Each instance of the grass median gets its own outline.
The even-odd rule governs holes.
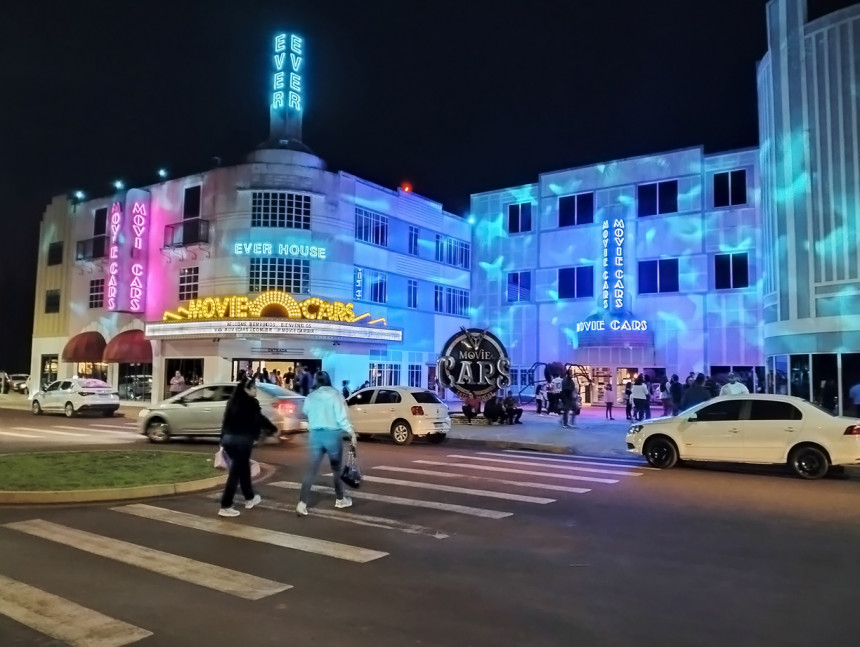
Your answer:
[[[191,481],[222,475],[223,471],[216,470],[213,466],[213,454],[166,451],[97,451],[84,451],[29,453],[19,453],[0,456],[0,491],[44,491],[89,490],[168,484]]]

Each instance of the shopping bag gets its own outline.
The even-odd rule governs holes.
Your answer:
[[[250,468],[251,478],[255,478],[259,476],[261,472],[261,468],[259,462],[252,460],[250,462]]]
[[[230,464],[230,459],[223,447],[220,447],[214,458],[214,467],[218,469],[229,470]]]
[[[346,463],[343,467],[341,475],[341,480],[352,488],[356,489],[360,488],[362,480],[362,476],[359,468],[356,448],[352,445],[349,450],[349,455]]]

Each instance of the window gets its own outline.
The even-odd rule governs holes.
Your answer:
[[[59,313],[60,309],[60,290],[47,290],[45,294],[45,313]]]
[[[94,213],[94,217],[93,236],[95,237],[107,235],[107,220],[108,210],[105,206],[105,208],[96,209]]]
[[[421,388],[422,372],[422,364],[408,364],[408,386],[412,387]]]
[[[523,233],[531,231],[532,227],[531,220],[532,207],[531,203],[523,203],[519,204],[512,204],[508,206],[508,232],[513,234],[516,233]]]
[[[387,302],[387,275],[386,273],[370,270],[367,273],[370,287],[369,294],[370,294],[369,299],[371,302],[383,304]]]
[[[721,422],[736,421],[740,420],[742,408],[744,404],[745,400],[730,400],[708,405],[696,412],[696,420],[699,422]]]
[[[385,389],[381,389],[377,391],[376,399],[374,400],[374,404],[399,404],[401,401],[401,396],[397,391]]]
[[[96,279],[89,282],[89,309],[98,308],[102,308],[104,305],[104,279]]]
[[[409,279],[407,285],[407,307],[413,309],[417,308],[417,301],[418,281],[413,279]]]
[[[455,288],[439,286],[434,286],[434,309],[436,312],[460,316],[469,316],[469,292],[466,290]]]
[[[714,173],[713,196],[713,204],[715,208],[742,205],[747,205],[746,171],[742,169],[729,172]]]
[[[50,266],[60,265],[63,261],[63,242],[55,242],[49,244],[47,258],[47,265]]]
[[[530,271],[509,273],[507,283],[507,302],[523,302],[530,301]]]
[[[194,186],[186,188],[184,192],[183,211],[183,219],[200,218],[201,196],[201,185]]]
[[[189,267],[180,269],[179,286],[179,300],[182,301],[194,299],[198,298],[199,276],[199,267]]]
[[[576,195],[560,197],[558,201],[558,207],[559,227],[568,227],[577,225],[590,224],[594,222],[594,192],[589,192]]]
[[[293,294],[310,294],[310,262],[306,260],[278,258],[251,258],[250,271],[249,292],[261,292],[269,290],[278,290]]]
[[[352,395],[347,401],[347,406],[365,405],[370,403],[372,396],[375,392],[375,390],[366,389]]]
[[[444,287],[437,285],[434,288],[434,312],[444,312]]]
[[[763,400],[752,400],[751,405],[750,420],[802,420],[802,412],[790,403],[786,402]]]
[[[678,199],[678,184],[677,180],[673,180],[656,183],[638,185],[638,214],[640,217],[677,212],[678,208],[677,197]]]
[[[444,263],[465,269],[470,269],[470,245],[464,242],[437,234],[436,239],[435,260],[440,263]]]
[[[388,227],[389,229],[388,217],[377,213],[358,208],[355,209],[355,239],[365,242],[384,247],[388,247]]]
[[[298,229],[310,229],[310,196],[306,195],[283,192],[253,192],[252,197],[252,227],[276,227]]]
[[[717,254],[714,259],[715,283],[715,289],[745,288],[749,287],[748,257],[748,253],[737,253],[733,254]]]
[[[409,226],[408,237],[408,252],[410,255],[417,256],[419,255],[418,246],[418,239],[419,231],[418,227],[413,226]]]
[[[650,261],[639,261],[639,294],[646,294],[679,292],[679,272],[678,259],[662,259]]]
[[[558,299],[569,299],[590,297],[594,297],[593,266],[579,266],[581,267],[562,268],[558,270]]]
[[[376,386],[398,386],[400,383],[400,364],[394,363],[370,363],[369,378],[371,385]]]

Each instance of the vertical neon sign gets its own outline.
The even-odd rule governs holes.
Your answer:
[[[107,290],[107,308],[111,311],[117,311],[119,302],[118,299],[118,279],[120,268],[119,248],[122,219],[122,203],[118,202],[114,202],[111,208],[109,219],[110,228],[109,265],[109,274]]]
[[[131,210],[131,221],[133,237],[130,292],[129,290],[129,310],[136,313],[143,312],[145,307],[146,287],[146,270],[148,246],[148,229],[149,219],[148,210],[149,196],[147,194],[134,200]]]
[[[138,189],[132,189],[127,192],[124,202],[116,201],[111,208],[110,219],[109,276],[107,290],[107,308],[111,311],[133,313],[144,313],[146,304],[146,284],[148,263],[150,200],[149,192]]]
[[[275,36],[274,49],[274,70],[273,81],[272,110],[278,110],[286,108],[301,112],[303,108],[303,89],[302,85],[303,77],[303,39],[295,35],[289,35],[289,73],[287,77],[287,34],[283,33]]]
[[[608,215],[603,219],[602,230],[603,258],[603,271],[602,276],[603,282],[601,296],[603,309],[613,312],[623,311],[625,296],[624,274],[625,264],[624,254],[625,222],[623,218],[612,218]]]

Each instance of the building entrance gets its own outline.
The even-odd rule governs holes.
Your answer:
[[[274,359],[234,359],[232,365],[231,380],[236,381],[240,372],[244,370],[248,375],[267,374],[271,374],[276,371],[282,378],[290,374],[294,374],[299,366],[303,367],[313,375],[322,368],[322,361],[317,359],[281,358]],[[284,386],[289,389],[289,384]]]
[[[603,405],[610,400],[615,404],[623,404],[625,388],[627,383],[633,383],[640,374],[649,386],[652,401],[659,401],[659,385],[666,376],[665,368],[655,367],[642,368],[636,367],[610,366],[582,366],[583,371],[590,377],[590,385],[580,378],[580,390],[584,404]]]

